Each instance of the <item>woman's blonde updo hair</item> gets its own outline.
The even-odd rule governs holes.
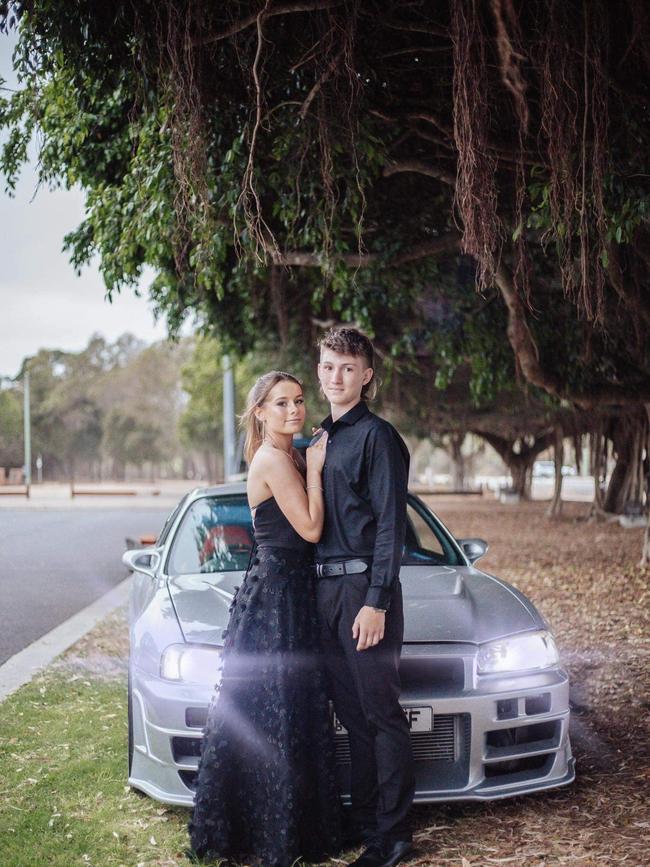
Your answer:
[[[272,370],[260,376],[248,393],[246,409],[241,418],[241,426],[245,429],[246,435],[244,451],[244,456],[249,465],[254,455],[262,443],[264,436],[264,429],[263,422],[256,417],[255,410],[263,405],[271,391],[277,383],[284,381],[293,382],[302,388],[302,382],[295,376],[287,372]]]

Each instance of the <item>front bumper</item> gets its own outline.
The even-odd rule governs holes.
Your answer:
[[[475,648],[440,647],[440,656],[433,657],[430,644],[426,649],[404,647],[402,672],[403,688],[401,700],[406,709],[432,708],[434,726],[430,732],[413,732],[411,737],[416,770],[416,802],[491,800],[533,792],[568,784],[575,778],[575,767],[569,739],[569,687],[567,675],[561,667],[526,675],[476,677]],[[167,682],[135,668],[132,672],[132,694],[134,751],[129,784],[163,803],[191,806],[203,728],[213,689]],[[349,791],[349,754],[345,732],[336,735],[339,782],[344,801]]]

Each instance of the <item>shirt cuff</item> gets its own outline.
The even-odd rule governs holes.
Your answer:
[[[390,605],[392,598],[392,592],[384,587],[379,587],[369,586],[366,596],[364,604],[371,607],[383,609],[387,611],[390,609]]]

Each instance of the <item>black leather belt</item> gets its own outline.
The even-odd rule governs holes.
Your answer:
[[[316,575],[319,577],[331,577],[349,574],[357,574],[365,572],[369,568],[367,563],[359,559],[354,559],[346,561],[316,564]]]

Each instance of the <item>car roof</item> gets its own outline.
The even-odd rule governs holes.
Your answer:
[[[192,500],[207,496],[222,496],[229,495],[246,494],[246,485],[245,481],[237,481],[227,483],[197,488],[190,492],[187,498]]]

